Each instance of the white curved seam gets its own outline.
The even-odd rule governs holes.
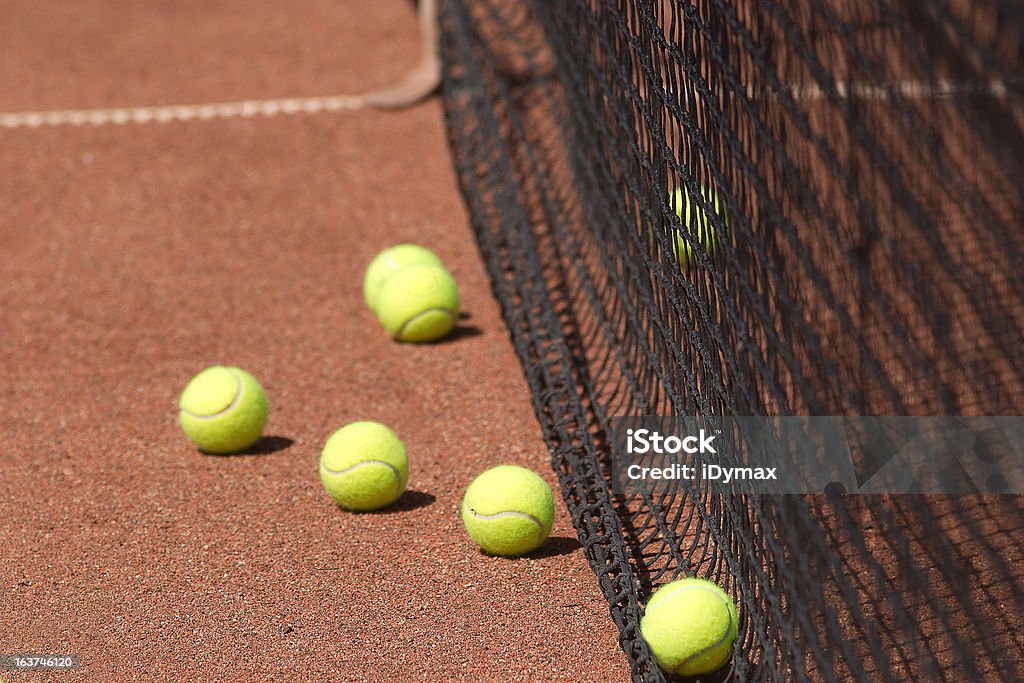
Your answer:
[[[215,419],[229,412],[237,406],[243,391],[243,384],[241,376],[237,372],[231,371],[232,376],[236,378],[237,388],[234,396],[230,404],[218,412],[207,415],[203,415],[195,413],[184,408],[181,411],[196,419],[203,420]]]
[[[400,483],[401,479],[401,475],[397,467],[389,463],[378,460],[363,460],[348,467],[341,470],[335,470],[324,464],[322,466],[326,471],[334,475],[343,475],[348,473],[365,465],[373,464],[382,465],[390,469],[393,473],[396,481],[396,485]]]
[[[394,336],[395,339],[401,339],[404,335],[406,328],[417,319],[431,312],[440,311],[446,313],[450,318],[454,320],[454,315],[451,310],[443,307],[433,307],[424,310],[404,322]]]
[[[483,520],[489,520],[507,517],[516,517],[525,519],[534,523],[537,527],[538,539],[543,535],[544,526],[539,519],[530,514],[517,511],[503,511],[496,513],[487,515],[478,513],[471,507],[467,506],[470,513],[474,517]]]
[[[674,672],[678,673],[681,668],[695,659],[700,657],[721,645],[728,639],[732,628],[732,615],[731,610],[728,610],[729,620],[721,637],[715,642],[686,658],[676,666]]]

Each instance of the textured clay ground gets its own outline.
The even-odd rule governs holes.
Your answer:
[[[569,680],[623,680],[629,676],[608,612],[560,502],[552,541],[532,557],[511,561],[484,556],[467,539],[456,512],[466,484],[487,466],[507,461],[532,467],[555,484],[519,368],[477,254],[453,175],[437,98],[407,112],[319,114],[200,122],[0,130],[0,653],[79,653],[83,667],[72,674],[3,672],[3,680]],[[104,0],[57,5],[1,0],[0,5],[0,112],[208,102],[360,92],[398,80],[420,54],[413,8],[400,0],[132,3]],[[433,246],[461,284],[467,315],[453,340],[428,347],[391,344],[361,301],[361,271],[379,249],[408,239]],[[326,497],[317,477],[318,452],[329,433],[354,419],[375,419],[391,425],[410,446],[410,489],[394,510],[358,515],[342,512]],[[272,407],[266,438],[251,455],[203,456],[185,440],[176,423],[176,398],[192,374],[214,362],[242,366],[261,379]]]

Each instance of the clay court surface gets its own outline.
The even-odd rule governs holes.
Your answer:
[[[556,485],[523,378],[477,253],[452,170],[439,99],[400,113],[351,112],[186,122],[0,129],[0,255],[0,653],[79,653],[83,668],[70,674],[0,672],[3,681],[44,680],[624,680],[629,676],[613,624],[560,499],[552,538],[543,550],[521,560],[501,560],[480,553],[464,533],[457,511],[466,484],[487,466],[507,462],[530,466]],[[399,0],[175,3],[92,0],[79,3],[0,2],[0,112],[185,104],[362,92],[397,80],[416,62],[420,48],[413,6]],[[467,315],[450,341],[425,347],[392,344],[361,301],[362,270],[378,250],[403,241],[422,242],[439,252],[459,282]],[[411,465],[409,491],[395,508],[372,514],[345,514],[328,499],[316,475],[319,452],[329,433],[355,419],[382,420],[407,441]],[[186,441],[177,424],[176,397],[192,375],[215,362],[245,367],[263,383],[272,408],[265,439],[252,454],[225,457],[202,455]]]

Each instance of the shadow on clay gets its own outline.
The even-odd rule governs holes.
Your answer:
[[[395,503],[389,506],[375,510],[358,512],[357,514],[384,514],[410,511],[426,507],[432,504],[436,501],[436,496],[428,493],[407,489]]]
[[[525,556],[534,559],[567,555],[580,550],[582,546],[576,537],[563,537],[553,536],[548,538],[544,545]]]
[[[522,559],[540,559],[567,555],[580,550],[582,546],[577,538],[573,537],[561,537],[551,536],[540,548],[521,556],[516,556],[505,558],[511,560]],[[480,548],[479,554],[489,557],[501,557],[488,553]]]
[[[238,452],[225,454],[215,454],[200,450],[203,454],[218,457],[268,455],[287,449],[294,444],[294,440],[281,436],[265,436],[260,438],[257,442],[248,448]]]
[[[442,343],[456,341],[465,338],[477,337],[482,335],[483,331],[479,328],[473,325],[457,324],[445,338],[438,341]]]

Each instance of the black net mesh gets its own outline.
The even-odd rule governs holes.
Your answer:
[[[442,3],[443,90],[454,157],[474,229],[524,369],[571,515],[611,609],[636,680],[664,680],[638,630],[642,604],[655,586],[683,573],[705,576],[726,587],[739,604],[741,623],[735,658],[710,680],[1024,681],[1024,500],[1011,496],[724,496],[702,491],[619,498],[609,488],[609,419],[616,415],[1024,415],[1024,115],[1024,5],[1006,0],[703,0],[692,2],[625,0],[447,0]]]

